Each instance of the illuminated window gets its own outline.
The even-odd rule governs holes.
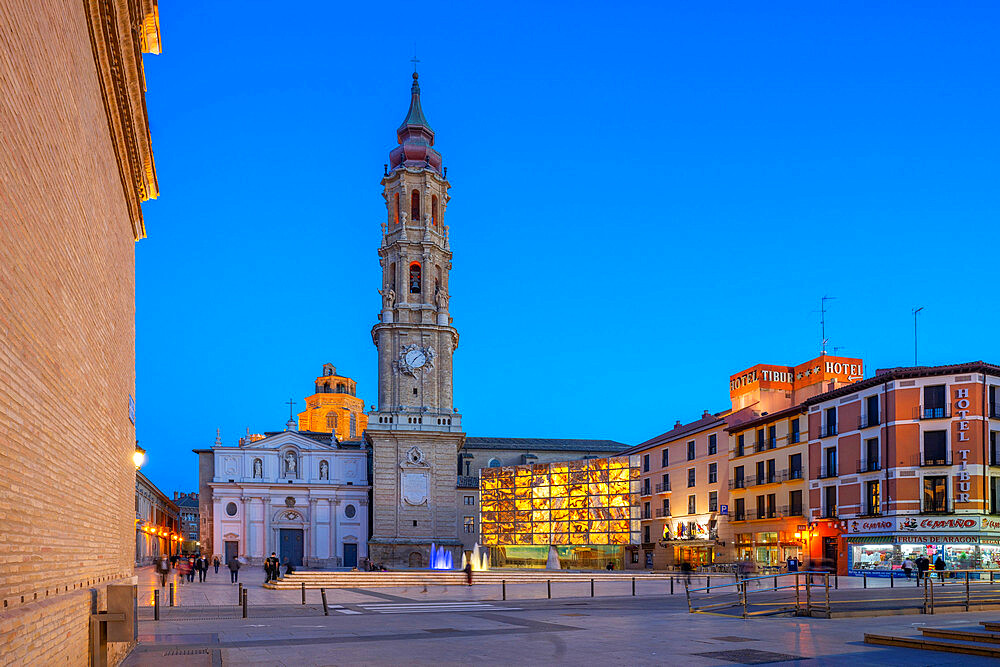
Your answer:
[[[410,265],[409,276],[409,289],[410,293],[418,294],[421,293],[421,268],[419,263],[414,262]]]
[[[471,516],[465,516],[463,522],[464,533],[474,533],[475,531],[474,518]]]
[[[336,412],[332,410],[326,414],[326,424],[328,428],[335,430],[337,427],[337,417]]]
[[[418,190],[413,190],[411,194],[411,219],[415,223],[420,220],[420,198]]]
[[[397,226],[400,222],[400,199],[398,191],[395,195],[394,208],[394,221]]]

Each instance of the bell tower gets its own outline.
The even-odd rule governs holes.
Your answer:
[[[428,567],[432,544],[453,550],[456,563],[460,546],[457,522],[455,457],[464,440],[460,416],[453,407],[452,357],[460,339],[449,312],[449,277],[452,255],[445,218],[450,188],[439,152],[433,147],[435,135],[422,111],[418,75],[414,71],[409,110],[397,133],[397,146],[391,150],[382,180],[386,212],[378,254],[382,270],[380,314],[371,334],[378,351],[378,409],[370,414],[366,436],[373,451],[373,528],[369,552],[374,560],[399,566]]]

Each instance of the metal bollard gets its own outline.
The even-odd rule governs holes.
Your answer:
[[[890,573],[890,588],[894,588],[894,578],[893,573]]]
[[[304,606],[306,603],[306,590],[305,581],[301,582],[301,602]]]
[[[671,577],[670,582],[670,594],[673,595],[674,593],[674,579],[675,578]]]
[[[502,599],[506,601],[506,581],[502,579]]]
[[[835,579],[835,590],[838,590],[839,588],[839,574],[835,574],[834,581]]]
[[[711,591],[710,578],[711,577],[706,577],[706,583],[708,592],[710,592]]]
[[[778,577],[776,576],[774,576],[774,588],[777,589],[778,587]]]
[[[863,574],[863,588],[867,588],[867,573]]]
[[[247,590],[244,589],[243,593],[242,604],[242,615],[243,619],[248,619],[248,607]]]
[[[153,603],[154,609],[154,620],[160,620],[159,597],[160,589],[154,589]]]
[[[636,578],[632,576],[631,584],[632,582],[632,596],[636,596]]]
[[[329,612],[326,595],[325,588],[320,588],[324,616],[328,616]]]
[[[551,598],[551,580],[547,580],[547,596],[550,600]]]
[[[593,577],[590,581],[590,588],[591,598],[595,597],[594,584],[594,580]]]
[[[171,581],[169,589],[169,606],[175,606],[175,583]]]
[[[242,602],[243,594],[243,584],[239,582],[238,589],[238,596],[237,603],[239,606]]]

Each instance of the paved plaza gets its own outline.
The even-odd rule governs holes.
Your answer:
[[[670,664],[698,665],[787,664],[808,660],[810,664],[899,665],[986,664],[986,658],[863,645],[864,632],[914,636],[920,626],[978,629],[979,620],[1000,620],[998,612],[824,619],[763,617],[750,620],[688,613],[684,594],[669,595],[669,582],[649,583],[632,598],[629,582],[601,582],[597,597],[589,598],[589,584],[553,584],[553,599],[547,599],[544,586],[524,585],[524,591],[508,591],[508,600],[499,600],[494,586],[442,586],[327,590],[329,616],[324,616],[318,590],[307,591],[307,604],[301,604],[301,591],[264,590],[260,568],[244,568],[239,579],[248,585],[248,619],[236,604],[237,587],[230,584],[228,571],[209,572],[208,581],[178,584],[174,608],[161,607],[161,620],[154,621],[148,604],[157,585],[149,568],[140,569],[140,642],[125,665],[240,665],[461,664],[486,661],[499,664],[592,663],[623,665]],[[840,585],[859,595],[868,595],[861,580],[841,578]],[[653,585],[665,586],[665,591],[651,591]]]

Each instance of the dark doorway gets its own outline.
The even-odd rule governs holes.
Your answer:
[[[838,553],[837,550],[837,538],[833,537],[823,537],[823,556],[824,562],[832,568],[832,571],[836,572],[837,568]]]
[[[356,567],[358,563],[358,545],[354,543],[343,543],[343,565],[346,567]]]
[[[224,545],[225,561],[226,564],[230,563],[238,557],[238,541],[225,541]]]
[[[295,566],[301,566],[303,557],[303,529],[280,529],[280,541],[279,556],[283,565],[286,561]]]

